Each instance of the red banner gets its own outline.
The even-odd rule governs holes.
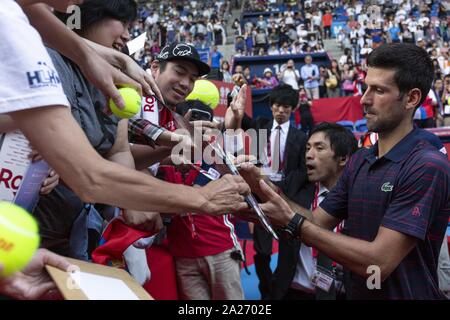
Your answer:
[[[313,100],[313,104],[311,110],[312,115],[314,119],[315,124],[326,121],[329,122],[336,122],[344,120],[348,120],[354,122],[358,120],[363,119],[363,114],[362,107],[360,103],[361,96],[357,96],[355,97],[324,98],[323,99]],[[300,118],[298,110],[295,114],[295,120],[298,125],[300,122]]]

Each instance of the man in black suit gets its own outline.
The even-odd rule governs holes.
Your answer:
[[[306,142],[306,135],[300,130],[290,125],[289,118],[297,105],[299,97],[298,92],[289,85],[284,84],[276,87],[270,92],[269,97],[273,119],[262,118],[252,119],[242,112],[240,116],[235,112],[236,127],[241,128],[245,131],[251,129],[256,130],[257,141],[252,141],[258,145],[258,160],[264,163],[265,174],[290,198],[297,194],[307,181],[304,155]],[[272,251],[272,236],[259,225],[255,225],[253,234],[255,254],[254,260],[256,272],[259,279],[259,288],[262,299],[269,299],[272,274],[270,263]],[[262,138],[266,141],[258,141]]]
[[[357,142],[353,134],[342,126],[337,124],[324,122],[316,126],[311,132],[306,145],[306,159],[307,175],[310,182],[292,199],[302,207],[314,209],[325,197],[329,190],[333,188],[352,154],[357,150]],[[326,299],[335,299],[342,286],[342,281],[333,283],[328,291],[318,289],[310,280],[316,269],[330,271],[335,277],[336,273],[332,265],[332,261],[320,252],[314,258],[312,248],[301,244],[299,240],[290,240],[280,237],[278,263],[272,279],[271,299],[303,300]]]

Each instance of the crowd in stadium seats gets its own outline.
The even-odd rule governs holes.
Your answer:
[[[447,9],[444,2],[436,1],[423,2],[415,1],[378,1],[379,11],[360,1],[305,1],[303,10],[293,2],[279,6],[273,1],[248,1],[244,2],[244,13],[241,20],[229,21],[231,7],[238,5],[227,1],[185,2],[175,6],[170,6],[169,2],[162,2],[157,6],[153,4],[142,5],[140,9],[140,19],[133,24],[131,31],[133,38],[145,31],[149,32],[149,40],[143,53],[137,57],[141,65],[148,67],[153,57],[158,54],[162,45],[175,41],[193,43],[197,48],[208,49],[215,45],[224,45],[226,40],[226,25],[230,24],[235,37],[235,57],[244,56],[261,56],[286,55],[324,52],[324,39],[334,38],[343,51],[342,55],[334,57],[329,68],[321,67],[319,80],[320,98],[357,95],[364,91],[364,79],[367,66],[365,62],[368,55],[374,48],[385,42],[414,42],[428,50],[434,61],[436,70],[437,86],[436,90],[430,93],[430,99],[437,109],[435,113],[427,106],[417,114],[418,120],[426,120],[424,117],[438,118],[438,125],[445,122],[445,106],[450,95],[444,77],[450,73],[450,65],[448,57],[449,30],[447,24]],[[282,81],[280,73],[274,74],[270,71],[259,75],[255,75],[247,82],[255,88],[271,88],[277,81]],[[219,79],[232,83],[232,62],[221,59]],[[253,13],[256,19],[245,19],[245,13]],[[434,126],[434,121],[418,121],[426,122],[425,126]],[[265,76],[271,79],[270,83],[264,80]],[[265,13],[272,10],[270,15],[257,13]]]
[[[163,45],[174,41],[192,43],[198,48],[208,50],[214,45],[224,45],[227,37],[226,30],[229,24],[235,39],[235,57],[244,56],[266,56],[304,54],[325,52],[324,40],[334,38],[341,50],[343,55],[331,57],[331,66],[320,68],[320,98],[359,95],[364,91],[364,79],[367,68],[365,59],[371,51],[382,43],[399,42],[413,42],[427,49],[431,55],[436,71],[437,87],[430,94],[430,98],[416,116],[426,126],[434,126],[435,121],[425,120],[432,118],[438,120],[437,126],[445,123],[446,107],[450,115],[450,106],[447,101],[450,96],[450,89],[444,77],[450,73],[449,48],[450,31],[448,27],[448,6],[446,2],[438,0],[426,1],[384,0],[372,2],[348,0],[328,1],[304,1],[303,8],[299,1],[286,1],[280,4],[272,0],[248,0],[243,2],[241,19],[230,20],[232,8],[240,7],[241,1],[182,1],[174,5],[169,1],[141,4],[139,18],[130,29],[133,38],[145,31],[150,32],[145,51],[136,57],[142,66],[147,67]],[[271,71],[263,74],[253,75],[248,84],[258,88],[271,88],[276,82],[281,81],[281,74]],[[233,62],[221,58],[220,64],[219,81],[232,82]],[[266,75],[271,79],[270,84],[264,79]],[[303,84],[300,78],[299,85]]]
[[[394,0],[373,2],[353,1],[305,1],[303,10],[294,6],[286,5],[284,11],[258,16],[257,20],[247,19],[242,22],[243,28],[235,21],[233,25],[236,38],[235,46],[237,55],[259,56],[272,55],[283,55],[320,52],[324,51],[323,39],[334,37],[344,53],[339,57],[333,57],[332,64],[329,68],[320,68],[320,98],[329,97],[358,95],[364,92],[364,79],[367,68],[365,60],[371,51],[383,43],[400,42],[408,42],[415,43],[428,51],[435,66],[436,86],[430,93],[428,98],[419,109],[415,117],[419,125],[429,127],[450,124],[450,106],[448,100],[450,96],[450,80],[447,76],[450,72],[449,48],[450,30],[448,26],[448,11],[450,7],[445,1],[413,1]],[[266,1],[248,1],[247,10],[257,11],[262,13],[270,9],[272,4]]]
[[[159,53],[161,48],[166,44],[174,42],[181,42],[193,44],[198,48],[209,48],[213,45],[221,45],[225,44],[226,38],[226,27],[231,7],[234,2],[221,0],[217,1],[176,1],[176,5],[173,1],[148,2],[140,5],[139,14],[139,19],[134,22],[131,28],[131,36],[133,39],[144,32],[148,32],[148,40],[144,52],[139,55],[138,60],[140,60],[141,65],[148,66],[154,56]]]

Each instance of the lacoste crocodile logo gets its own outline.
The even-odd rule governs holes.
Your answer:
[[[393,189],[393,185],[390,184],[390,182],[385,182],[381,187],[381,191],[386,192],[391,192]]]

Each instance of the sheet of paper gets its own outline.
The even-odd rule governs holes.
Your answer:
[[[31,161],[27,158],[31,151],[28,140],[25,137],[19,130],[11,133],[4,134],[0,136],[0,200],[12,202],[20,185],[24,175]]]
[[[129,53],[129,55],[132,55],[145,47],[145,42],[147,39],[147,32],[144,32],[144,33],[140,35],[134,39],[128,42],[127,45]]]
[[[122,280],[79,271],[70,274],[72,278],[89,300],[140,300],[127,285]]]
[[[39,199],[39,192],[44,181],[48,176],[50,168],[47,162],[43,160],[39,160],[41,161],[34,162],[29,165],[26,173],[21,184],[14,200],[14,203],[20,206],[25,209],[29,212],[33,211]]]

